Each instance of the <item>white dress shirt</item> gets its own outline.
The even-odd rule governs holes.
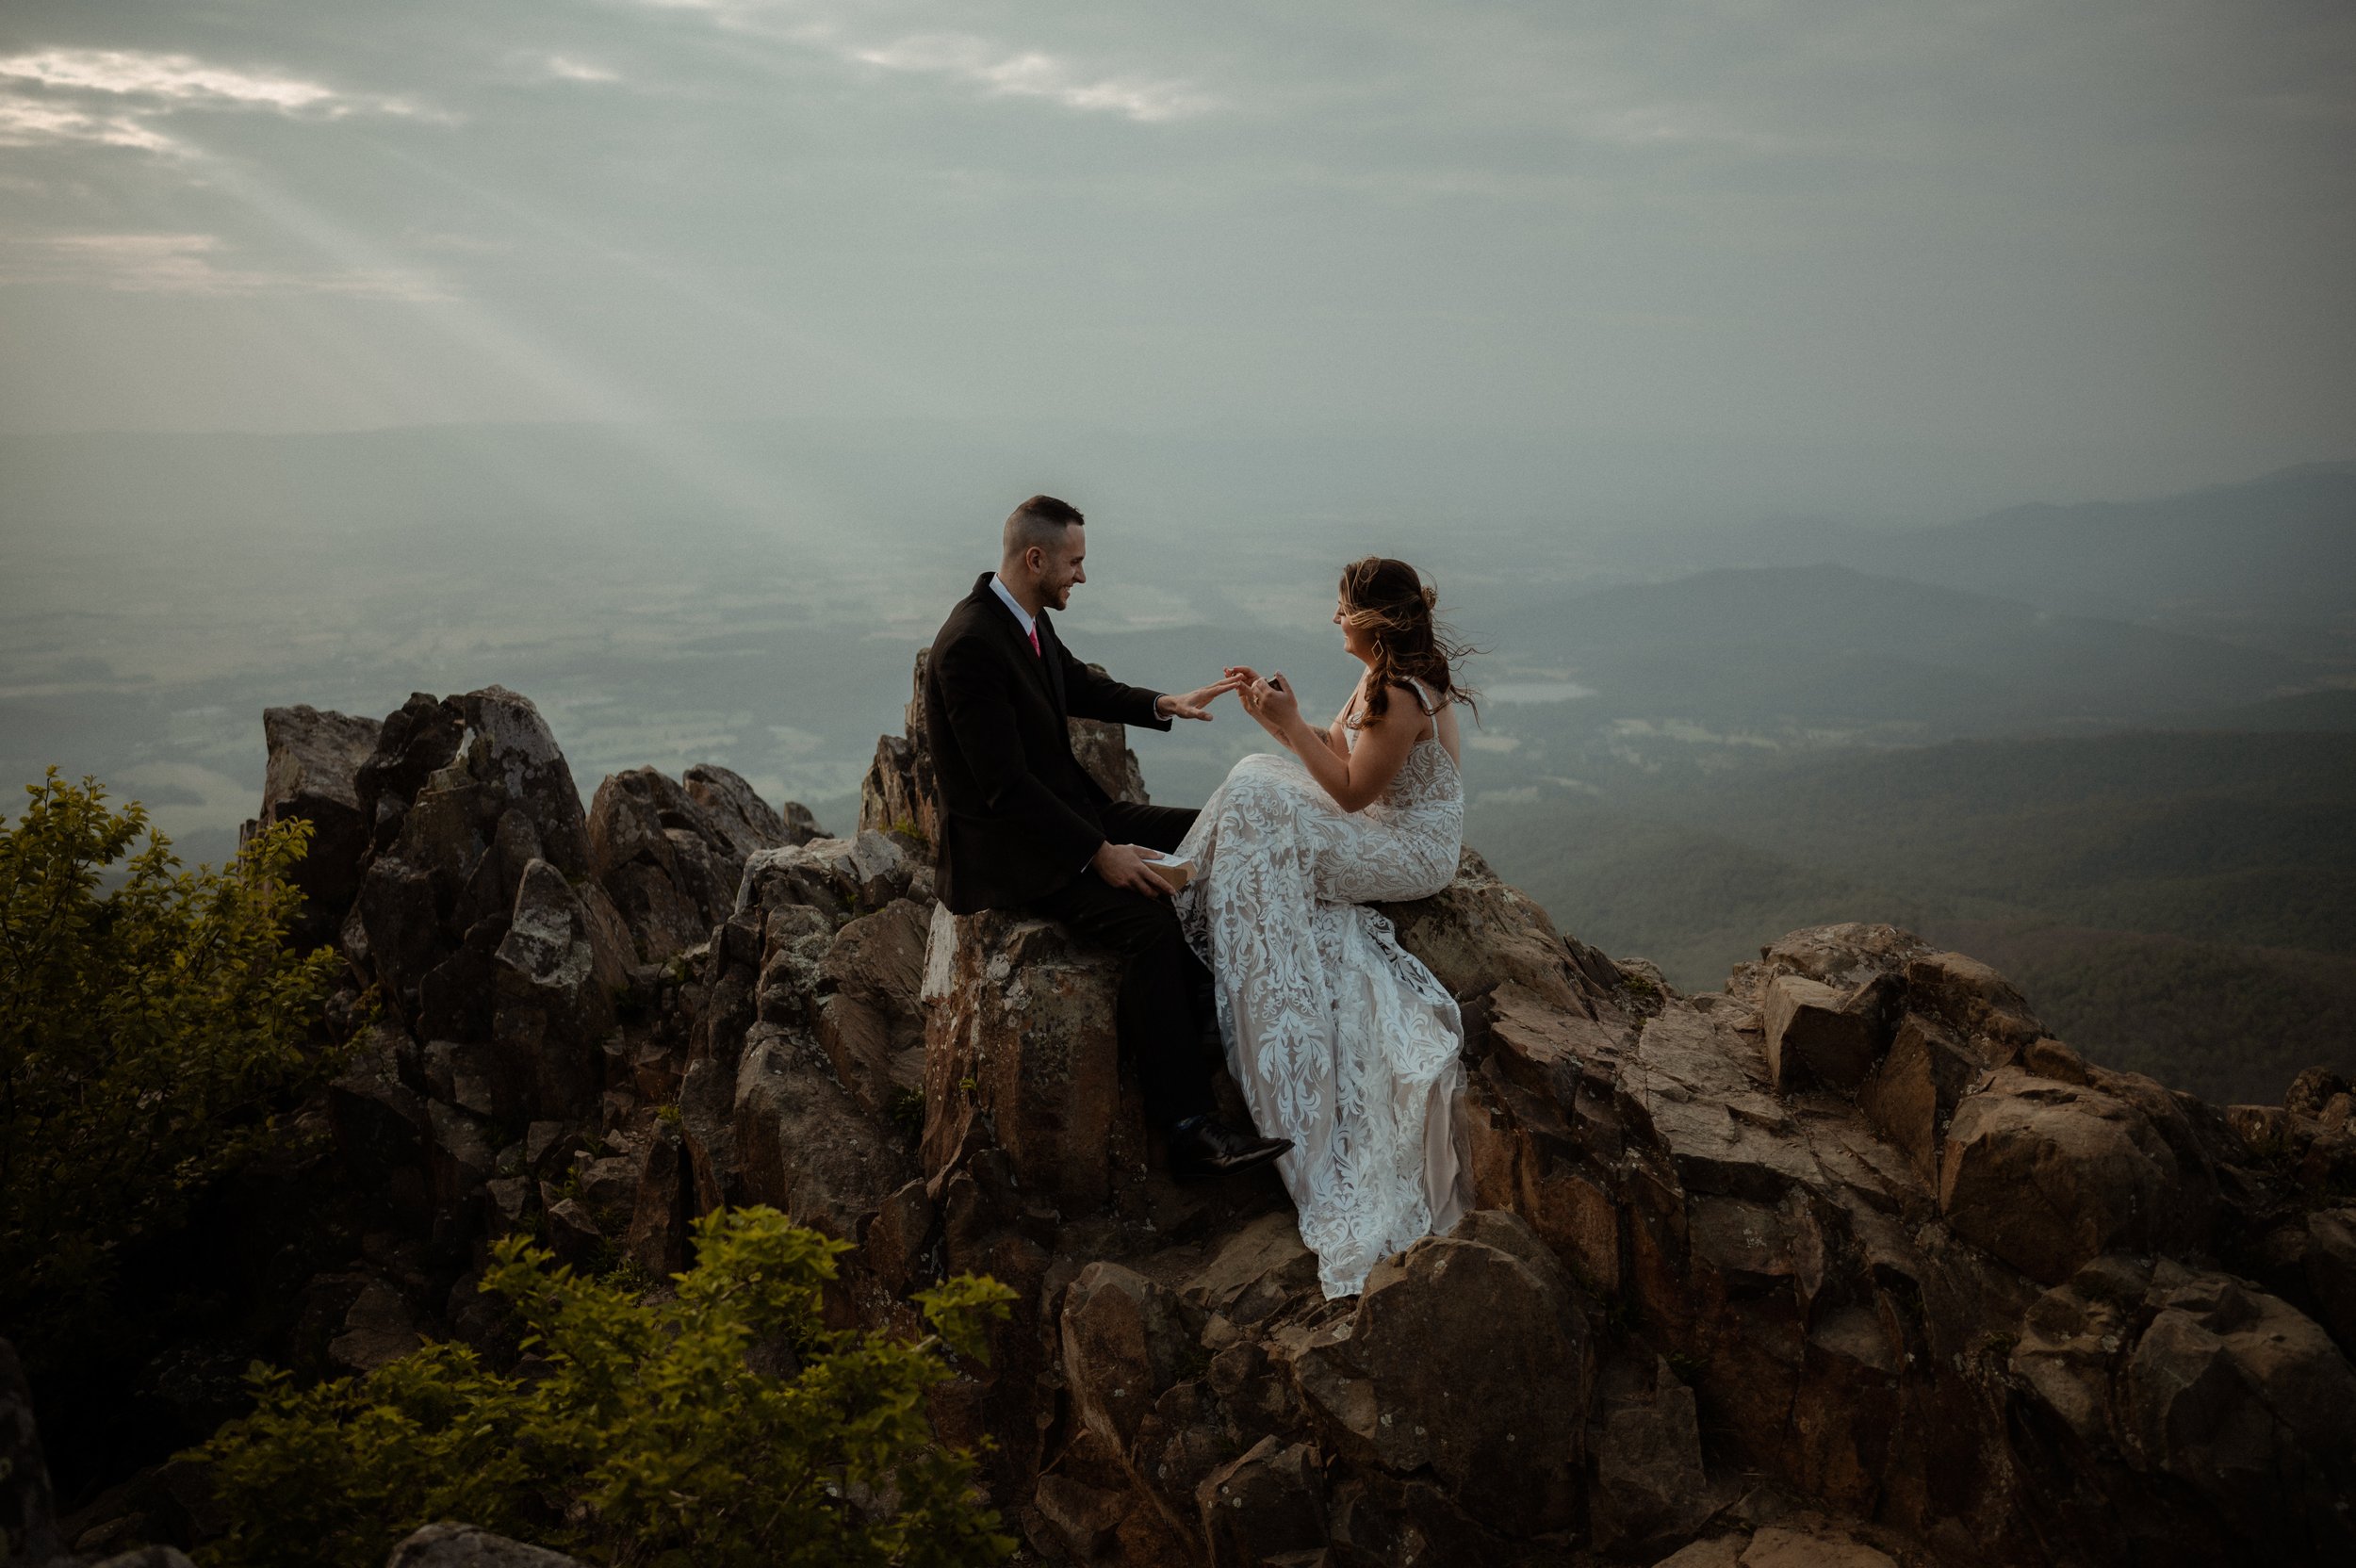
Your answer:
[[[1035,638],[1035,617],[1021,603],[997,576],[993,573],[990,580],[990,588],[1017,618],[1027,638]]]

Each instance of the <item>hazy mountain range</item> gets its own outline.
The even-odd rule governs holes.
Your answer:
[[[2118,1057],[2146,1049],[2126,997],[2174,962],[2231,972],[2208,995],[2356,999],[2345,896],[2356,702],[2356,464],[2326,464],[2151,500],[2017,507],[1929,527],[1787,518],[1734,528],[1695,506],[1645,508],[1582,482],[1587,455],[1514,438],[1337,431],[1287,442],[1234,433],[1115,433],[811,422],[794,426],[440,429],[296,436],[101,435],[0,438],[0,764],[25,781],[52,763],[143,798],[193,856],[224,853],[261,782],[260,709],[295,700],[381,714],[411,692],[505,682],[538,700],[584,780],[634,764],[721,761],[839,827],[879,730],[896,726],[912,651],[991,557],[998,511],[1033,488],[1072,496],[1092,511],[1090,579],[1064,621],[1070,642],[1130,679],[1177,686],[1237,658],[1293,675],[1312,707],[1338,702],[1354,672],[1325,624],[1338,562],[1368,548],[1409,556],[1437,578],[1489,696],[1465,762],[1477,843],[1590,941],[1659,957],[1682,985],[1706,985],[1765,931],[1834,915],[1901,918],[2000,944],[2049,1013]],[[2276,1073],[2299,1052],[2356,1064],[2348,1028],[2318,1002],[2290,1023],[2240,1004],[2200,1026],[2217,1072]],[[1197,800],[1261,735],[1236,715],[1137,743],[1157,797]]]

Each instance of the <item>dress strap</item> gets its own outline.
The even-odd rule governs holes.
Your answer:
[[[1407,682],[1415,694],[1419,705],[1426,717],[1436,717],[1437,704],[1420,679],[1410,677]]]

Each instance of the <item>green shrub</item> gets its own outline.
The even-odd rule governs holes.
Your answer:
[[[259,1407],[196,1452],[210,1463],[230,1533],[201,1556],[210,1568],[377,1567],[394,1542],[422,1524],[450,1517],[607,1563],[687,1568],[815,1564],[905,1564],[919,1568],[999,1561],[1014,1547],[973,1488],[972,1458],[936,1445],[924,1412],[928,1391],[955,1375],[950,1355],[981,1356],[988,1318],[1006,1315],[1014,1293],[992,1282],[961,1277],[918,1298],[934,1332],[920,1342],[822,1329],[818,1298],[846,1245],[793,1226],[772,1208],[710,1214],[697,1223],[697,1266],[675,1279],[675,1298],[641,1301],[612,1281],[581,1277],[516,1237],[499,1242],[483,1287],[510,1298],[523,1321],[530,1361],[513,1376],[488,1369],[466,1347],[439,1343],[367,1375],[303,1390],[257,1366]]]
[[[0,1317],[37,1364],[64,1356],[106,1320],[101,1302],[123,1248],[181,1219],[196,1192],[278,1138],[272,1108],[333,1065],[303,1043],[337,962],[330,950],[296,956],[283,940],[302,897],[286,877],[307,845],[309,824],[296,822],[263,830],[223,869],[185,872],[136,803],[113,811],[96,782],[62,783],[53,768],[14,824],[0,824]],[[102,893],[102,881],[123,860],[119,886]]]

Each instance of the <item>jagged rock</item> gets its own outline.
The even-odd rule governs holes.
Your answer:
[[[695,1190],[692,1166],[682,1134],[675,1120],[658,1120],[639,1179],[626,1234],[625,1248],[630,1259],[658,1280],[686,1269],[695,1204]]]
[[[532,1103],[543,1109],[577,1115],[596,1101],[603,1071],[602,1045],[615,1025],[614,997],[625,982],[624,957],[605,944],[605,936],[562,872],[546,860],[530,861],[519,883],[506,935],[497,950],[498,1003],[493,1030],[499,1045],[532,1073]]]
[[[343,1371],[366,1373],[398,1360],[422,1348],[412,1310],[399,1293],[381,1281],[369,1280],[346,1314],[342,1331],[329,1346],[329,1360]]]
[[[1186,1362],[1198,1355],[1199,1317],[1173,1292],[1117,1264],[1098,1262],[1084,1268],[1066,1292],[1059,1331],[1062,1367],[1076,1416],[1121,1454],[1128,1453],[1155,1400],[1177,1381]]]
[[[1759,1007],[1770,1075],[1778,1087],[1813,1082],[1844,1090],[1857,1090],[1878,1060],[1887,1042],[1884,1021],[1886,982],[1873,979],[1845,990],[1797,974],[1778,974],[1767,984]]]
[[[659,963],[702,940],[732,909],[746,862],[755,854],[798,842],[744,780],[728,770],[704,763],[689,770],[687,787],[648,767],[610,776],[599,786],[587,817],[592,870],[624,916],[641,960]]]
[[[2323,1066],[2306,1068],[2297,1074],[2285,1092],[2282,1108],[2288,1115],[2319,1119],[2326,1105],[2349,1090],[2348,1081]]]
[[[1513,981],[1555,1006],[1588,1014],[1593,1010],[1584,1001],[1580,973],[1546,912],[1525,894],[1502,882],[1477,852],[1467,847],[1462,853],[1458,874],[1450,887],[1431,898],[1377,906],[1394,923],[1400,945],[1423,962],[1460,1002],[1468,1002],[1505,982]]]
[[[818,909],[837,928],[856,917],[879,911],[898,898],[909,896],[918,872],[899,844],[883,833],[862,830],[856,839],[815,839],[802,844],[761,852],[748,859],[733,907],[740,913],[756,908],[767,911],[793,904]]]
[[[2100,1454],[2122,1453],[2132,1471],[2166,1478],[2199,1494],[2217,1510],[2214,1522],[2140,1507],[2133,1494],[2116,1498],[2108,1525],[2172,1561],[2236,1549],[2298,1560],[2322,1560],[2356,1550],[2356,1529],[2345,1504],[2356,1477],[2356,1373],[2320,1327],[2281,1300],[2225,1275],[2191,1270],[2170,1260],[2110,1255],[2095,1260],[2037,1299],[2026,1316],[2009,1364],[2037,1407],[2082,1446],[2081,1472]]]
[[[932,911],[911,900],[898,898],[880,911],[847,922],[816,966],[817,988],[822,992],[817,1035],[840,1078],[871,1114],[890,1115],[901,1097],[923,1093],[925,1017],[921,999]]]
[[[815,1040],[766,1023],[755,1025],[745,1040],[734,1102],[734,1149],[740,1164],[743,1200],[774,1205],[798,1223],[847,1240],[857,1241],[866,1221],[914,1172],[903,1150],[869,1119],[834,1076]]]
[[[1258,1564],[1286,1560],[1289,1553],[1316,1553],[1328,1540],[1323,1477],[1316,1449],[1305,1444],[1282,1445],[1270,1436],[1204,1479],[1196,1490],[1202,1530],[1215,1563]]]
[[[544,719],[530,699],[496,684],[457,698],[468,731],[466,757],[469,775],[484,784],[499,786],[506,799],[521,807],[536,830],[542,856],[568,876],[583,875],[590,870],[590,847],[581,800],[568,765]]]
[[[1429,1465],[1464,1510],[1508,1534],[1526,1537],[1564,1526],[1574,1514],[1592,1380],[1583,1298],[1559,1263],[1517,1216],[1476,1210],[1449,1236],[1428,1238],[1374,1268],[1351,1317],[1313,1335],[1292,1367],[1303,1396],[1347,1455],[1402,1476]]]
[[[1904,973],[1911,961],[1932,951],[1920,938],[1892,925],[1866,923],[1842,923],[1793,930],[1762,950],[1757,979],[1761,986],[1778,974],[1796,974],[1846,992],[1886,976]]]
[[[401,1176],[420,1167],[432,1132],[423,1100],[401,1081],[400,1055],[407,1038],[396,1028],[383,1024],[372,1026],[354,1041],[338,1076],[330,1084],[327,1103],[339,1152],[365,1182],[382,1186],[394,1200],[414,1205],[424,1196],[420,1189],[401,1190]]]
[[[430,1128],[429,1166],[432,1174],[436,1229],[447,1233],[464,1234],[468,1230],[475,1206],[496,1170],[495,1154],[480,1122],[441,1102],[428,1101],[426,1108]]]
[[[370,851],[380,854],[393,842],[412,801],[430,776],[453,761],[464,738],[465,721],[457,699],[445,702],[429,694],[416,693],[382,724],[375,747],[359,770],[354,783],[362,808],[370,823]]]
[[[600,1262],[606,1236],[594,1213],[577,1198],[565,1196],[550,1184],[544,1183],[540,1188],[547,1244],[561,1261],[579,1269],[591,1269]]]
[[[1091,1486],[1058,1473],[1040,1477],[1033,1495],[1033,1505],[1040,1519],[1047,1525],[1063,1555],[1072,1561],[1084,1563],[1112,1559],[1118,1552],[1121,1527],[1132,1515],[1136,1505],[1127,1492]]]
[[[585,1568],[575,1558],[512,1540],[471,1526],[450,1521],[423,1527],[397,1544],[387,1560],[386,1568]]]
[[[1191,1305],[1218,1315],[1232,1324],[1249,1326],[1262,1323],[1289,1303],[1317,1289],[1318,1277],[1317,1257],[1301,1240],[1295,1216],[1288,1209],[1260,1216],[1231,1235],[1207,1264],[1182,1285],[1181,1294]]]
[[[1858,1090],[1858,1105],[1874,1127],[1900,1148],[1925,1181],[1937,1181],[1940,1146],[1956,1106],[1989,1061],[1958,1032],[1929,1015],[1909,1012],[1900,1021],[1889,1050]]]
[[[926,1257],[938,1214],[922,1178],[909,1181],[889,1197],[869,1225],[864,1247],[866,1262],[885,1289],[895,1294],[906,1294],[927,1276]]]
[[[1595,1465],[1590,1521],[1597,1549],[1631,1557],[1693,1534],[1715,1512],[1705,1467],[1694,1394],[1660,1360],[1647,1388],[1614,1400],[1604,1413],[1595,1449]]]
[[[726,840],[740,859],[764,849],[798,844],[822,836],[810,810],[798,802],[786,802],[781,812],[769,807],[748,781],[731,770],[715,764],[698,763],[685,770],[681,783],[688,796],[704,810],[713,828]]]
[[[358,773],[374,753],[383,726],[377,721],[297,705],[266,709],[262,719],[269,756],[259,821],[264,826],[300,818],[312,824],[312,842],[291,877],[306,897],[300,930],[311,941],[330,939],[357,889],[362,859],[368,850],[373,825],[359,794]]]
[[[62,1553],[64,1544],[57,1526],[55,1499],[35,1417],[32,1397],[12,1343],[0,1338],[0,1562],[41,1564]]]
[[[1939,1184],[1939,1208],[1957,1233],[2044,1284],[2057,1284],[2092,1258],[2118,1249],[2195,1249],[2203,1243],[2211,1199],[2142,1109],[2113,1094],[2037,1077],[2018,1067],[1991,1073],[1986,1087],[1965,1098],[1956,1111],[1944,1146]]]
[[[2306,1245],[2303,1261],[2305,1282],[2321,1322],[2347,1353],[2356,1358],[2356,1205],[2313,1212],[2305,1217]]]
[[[994,912],[957,918],[937,906],[932,920],[923,990],[927,1005],[923,1164],[929,1178],[952,1168],[977,1119],[987,1123],[1022,1187],[1076,1213],[1100,1206],[1110,1197],[1115,1170],[1141,1164],[1142,1132],[1134,1106],[1123,1106],[1116,1016],[1120,968],[1114,956],[1080,944],[1058,923]]]

